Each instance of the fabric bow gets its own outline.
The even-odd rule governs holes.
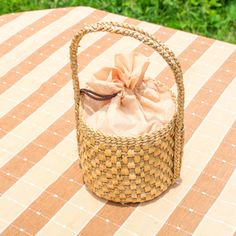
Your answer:
[[[125,89],[134,90],[143,81],[145,73],[150,63],[144,55],[135,53],[128,54],[115,54],[115,67],[106,67],[95,73],[91,79],[87,83],[88,87],[94,91],[105,94],[117,93]]]

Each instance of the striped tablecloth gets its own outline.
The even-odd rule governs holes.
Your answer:
[[[85,7],[47,10],[5,15],[0,17],[0,133],[0,234],[6,236],[24,235],[67,236],[75,235],[102,236],[135,236],[168,235],[226,236],[234,234],[236,225],[236,130],[236,46],[226,43],[105,12]],[[122,205],[106,202],[90,194],[83,185],[81,172],[78,161],[73,102],[73,93],[69,62],[69,47],[72,36],[78,29],[86,24],[110,20],[131,23],[141,27],[166,43],[176,54],[182,65],[186,92],[185,115],[186,139],[181,178],[170,190],[155,200],[144,204],[132,205]],[[134,50],[149,56],[152,62],[149,74],[162,80],[174,88],[173,76],[164,61],[150,49],[138,42],[121,36],[104,33],[89,34],[82,40],[79,54],[80,80],[113,61],[114,52],[126,52]]]

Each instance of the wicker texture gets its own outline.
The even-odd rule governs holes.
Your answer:
[[[104,22],[86,26],[77,33],[74,37],[71,44],[70,50],[72,74],[75,98],[75,110],[80,160],[86,186],[97,195],[105,199],[117,202],[141,202],[153,199],[167,189],[180,175],[181,161],[183,150],[184,124],[183,126],[184,112],[184,88],[181,68],[174,54],[162,43],[149,34],[134,26],[122,23],[108,22]],[[165,60],[171,68],[174,74],[177,87],[177,103],[176,113],[171,121],[156,131],[145,135],[134,137],[126,137],[110,136],[89,128],[83,118],[83,108],[80,93],[80,88],[78,76],[77,51],[79,43],[83,36],[91,32],[97,32],[102,31],[120,34],[137,39],[156,50]]]

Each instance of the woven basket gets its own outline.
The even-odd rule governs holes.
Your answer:
[[[75,109],[77,136],[79,147],[79,152],[84,181],[88,189],[100,197],[109,200],[116,202],[143,202],[155,198],[167,189],[180,176],[181,161],[183,149],[183,145],[184,127],[183,123],[184,101],[184,88],[181,68],[179,63],[171,50],[170,50],[161,42],[157,40],[150,34],[134,26],[123,23],[107,22],[103,22],[85,26],[74,37],[71,44],[70,50],[72,74],[75,98]],[[115,33],[135,38],[157,51],[165,60],[171,68],[174,74],[177,86],[176,113],[170,122],[154,132],[134,137],[123,137],[107,135],[103,133],[93,130],[88,126],[83,118],[83,108],[80,93],[80,87],[78,78],[77,51],[79,43],[83,36],[89,33],[98,31]]]

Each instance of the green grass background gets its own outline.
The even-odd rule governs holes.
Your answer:
[[[170,27],[203,35],[221,40],[227,41],[232,43],[236,43],[236,0],[135,0],[58,0],[0,0],[0,15],[12,12],[28,11],[29,10],[53,8],[71,6],[77,6],[81,5],[85,6],[89,6],[115,13],[138,19],[151,22]]]

